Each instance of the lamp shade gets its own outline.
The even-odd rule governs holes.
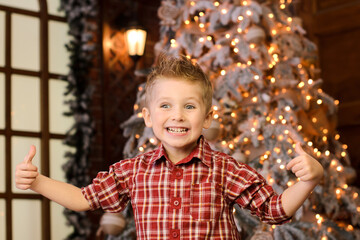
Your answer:
[[[127,30],[126,30],[125,34],[128,51],[128,53],[131,57],[136,56],[141,56],[145,53],[144,52],[146,37],[147,34],[145,30],[138,28],[131,28]]]

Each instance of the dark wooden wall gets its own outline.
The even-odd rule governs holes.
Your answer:
[[[90,171],[90,175],[93,179],[99,171],[108,169],[111,164],[123,159],[122,150],[127,139],[123,137],[122,131],[120,128],[120,124],[129,118],[133,112],[133,106],[136,100],[137,86],[146,79],[134,75],[135,68],[139,69],[151,67],[154,61],[153,56],[154,45],[159,40],[159,27],[157,15],[157,10],[160,5],[160,0],[103,0],[99,2],[100,19],[99,24],[100,32],[97,40],[99,52],[100,66],[101,72],[91,72],[91,84],[94,88],[94,92],[92,96],[91,111],[96,130],[92,144],[90,156],[91,167]],[[127,55],[124,39],[124,30],[127,24],[136,14],[140,23],[146,28],[148,34],[145,49],[145,54],[138,62],[135,67],[133,60]],[[89,217],[96,227],[103,212],[98,210],[94,212],[88,212]],[[93,232],[89,239],[95,239],[96,228]]]
[[[308,33],[308,37],[316,43],[319,49],[319,62],[321,70],[321,76],[324,80],[323,89],[329,95],[340,101],[338,116],[338,131],[341,137],[340,141],[348,146],[348,150],[353,167],[357,170],[358,177],[355,184],[360,187],[360,149],[359,145],[360,141],[360,0],[302,0],[300,4],[299,13],[303,20],[303,24]]]

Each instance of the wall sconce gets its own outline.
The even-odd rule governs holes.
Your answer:
[[[141,27],[137,25],[133,25],[135,26],[129,27],[127,28],[125,32],[125,39],[129,56],[132,58],[135,64],[144,53],[146,38],[147,32]]]

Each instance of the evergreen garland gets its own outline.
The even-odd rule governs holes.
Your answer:
[[[61,0],[60,10],[65,11],[66,18],[69,25],[69,34],[71,38],[70,42],[65,46],[70,53],[69,73],[66,78],[68,85],[65,95],[71,95],[72,99],[68,101],[70,111],[64,115],[75,117],[75,123],[67,133],[64,143],[70,147],[75,148],[75,152],[68,152],[64,155],[68,160],[63,167],[66,176],[67,182],[78,187],[81,187],[89,184],[90,178],[88,174],[89,166],[89,161],[88,157],[92,138],[94,131],[94,125],[90,115],[89,105],[92,93],[92,89],[89,83],[89,73],[92,66],[92,62],[96,55],[96,46],[93,40],[93,36],[97,29],[96,23],[92,20],[98,15],[97,8],[97,0]],[[65,208],[64,214],[68,220],[68,224],[74,227],[74,231],[66,239],[87,239],[91,233],[91,224],[85,212],[75,212]]]

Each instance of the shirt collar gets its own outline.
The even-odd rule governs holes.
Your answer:
[[[211,156],[212,151],[210,146],[203,136],[200,136],[197,142],[198,142],[197,146],[194,149],[189,155],[180,161],[175,165],[177,165],[189,162],[190,161],[194,158],[198,159],[206,165],[206,166],[211,167]],[[165,150],[163,144],[161,144],[154,152],[148,164],[152,164],[157,161],[161,159],[167,159],[165,160],[170,161],[168,158]]]

